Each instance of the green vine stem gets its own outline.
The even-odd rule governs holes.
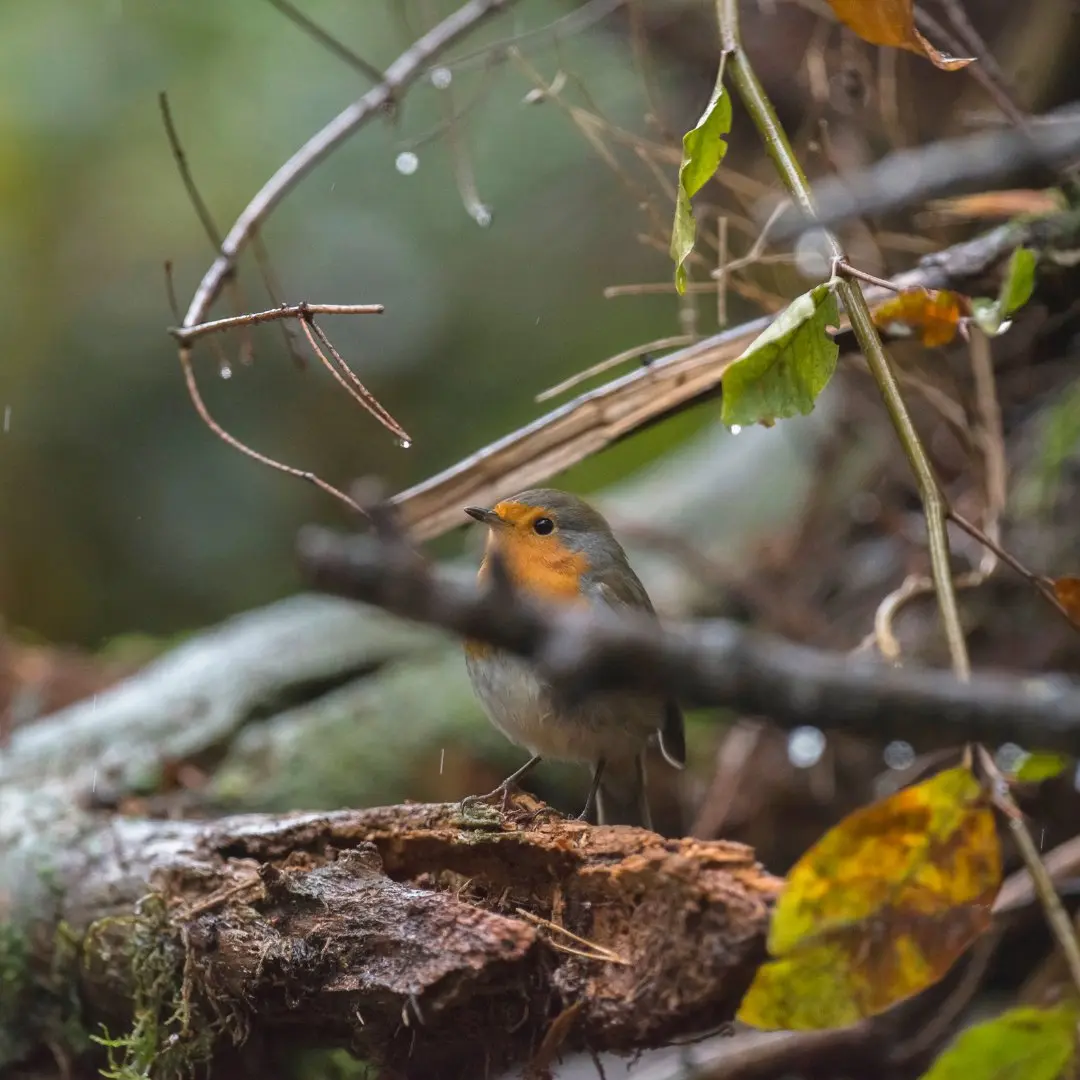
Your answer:
[[[932,574],[954,674],[963,681],[970,677],[970,665],[951,573],[947,523],[948,507],[923,445],[905,405],[887,355],[859,283],[845,275],[845,254],[836,237],[824,230],[840,280],[836,290],[849,315],[850,325],[865,357],[914,474],[925,514]],[[717,12],[728,77],[751,117],[789,195],[810,218],[816,216],[810,186],[769,99],[740,43],[738,0],[717,0]]]

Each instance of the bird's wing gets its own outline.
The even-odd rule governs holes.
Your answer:
[[[647,612],[655,617],[655,612],[644,586],[627,563],[620,568],[622,572],[613,580],[600,581],[598,588],[600,598],[613,609],[628,608]],[[659,726],[660,748],[667,761],[673,766],[680,769],[686,765],[685,731],[683,715],[677,702],[671,697],[664,701],[663,719]]]

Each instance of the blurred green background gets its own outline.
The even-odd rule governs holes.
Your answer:
[[[94,645],[129,630],[165,634],[203,625],[299,588],[292,555],[294,532],[304,521],[345,521],[330,498],[243,458],[213,437],[197,418],[184,390],[172,340],[163,265],[171,259],[181,310],[213,256],[168,150],[156,96],[165,89],[196,180],[222,231],[275,169],[306,139],[368,86],[360,74],[331,56],[267,3],[165,3],[160,0],[45,0],[29,5],[8,0],[0,9],[0,276],[4,353],[0,372],[0,614],[24,634]],[[262,451],[342,484],[359,475],[378,474],[395,490],[415,482],[545,411],[533,395],[561,377],[641,341],[680,332],[672,295],[604,301],[604,284],[670,279],[670,261],[634,238],[644,222],[633,200],[556,104],[524,105],[531,83],[516,65],[475,56],[455,66],[447,90],[425,79],[410,92],[397,116],[368,126],[298,186],[268,224],[264,237],[287,300],[385,303],[382,317],[328,320],[324,326],[363,379],[415,438],[407,451],[351,402],[322,369],[295,370],[275,326],[255,332],[255,363],[220,379],[216,355],[205,345],[195,355],[203,392],[213,413],[228,429]],[[566,41],[524,38],[522,48],[548,79],[561,69],[571,74],[569,88],[614,122],[638,128],[647,105],[628,42],[616,27],[598,27]],[[378,67],[385,66],[452,4],[309,0],[303,10]],[[700,412],[602,456],[572,478],[584,490],[624,474],[702,422]],[[451,109],[466,112],[456,128],[493,221],[483,229],[468,215],[456,186],[451,151],[440,129],[448,96]],[[446,59],[553,21],[568,9],[548,0],[529,0],[485,26]],[[671,91],[673,121],[692,120],[697,103],[658,68],[653,81]],[[271,306],[250,260],[242,276],[245,310]],[[402,151],[416,153],[417,169],[404,176],[394,164]],[[242,343],[236,335],[223,340],[234,362]],[[233,314],[226,297],[214,314]]]

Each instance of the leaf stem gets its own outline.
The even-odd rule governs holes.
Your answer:
[[[970,678],[970,665],[951,573],[947,525],[948,507],[924,447],[908,411],[860,285],[845,275],[845,253],[835,236],[822,229],[841,279],[836,289],[849,315],[850,323],[915,476],[926,519],[931,570],[954,673],[961,681]],[[716,0],[723,52],[730,81],[758,130],[766,150],[791,198],[806,215],[816,217],[810,186],[772,104],[740,42],[738,0]]]
[[[1051,931],[1061,949],[1071,979],[1075,987],[1080,991],[1080,945],[1070,919],[1024,819],[1023,813],[1017,805],[1008,784],[988,751],[980,744],[978,751],[981,764],[995,786],[995,800],[1006,816],[1019,852],[1031,878],[1035,892],[1042,906]]]

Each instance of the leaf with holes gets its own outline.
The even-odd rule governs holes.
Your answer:
[[[882,1012],[940,980],[971,942],[991,925],[991,903],[1001,882],[1001,855],[992,811],[978,781],[968,768],[954,768],[849,815],[812,847],[790,872],[776,908],[767,943],[774,960],[762,965],[740,1006],[738,1018],[756,1027],[770,1029],[816,1029],[845,1026]]]
[[[996,336],[1008,329],[1010,316],[1027,303],[1034,291],[1036,262],[1036,256],[1033,250],[1021,247],[1013,252],[1001,284],[998,298],[993,301],[983,298],[977,298],[972,303],[975,322],[987,335]]]
[[[877,45],[904,49],[926,57],[936,66],[946,71],[955,71],[972,63],[974,58],[957,58],[941,53],[917,29],[915,21],[914,0],[828,0],[838,19],[866,41]]]
[[[771,424],[777,419],[811,412],[818,396],[829,381],[836,367],[838,347],[825,328],[839,323],[836,301],[830,283],[817,286],[792,302],[727,370],[722,382],[722,420],[725,425]]]
[[[1009,1010],[994,1019],[971,1027],[961,1033],[939,1057],[921,1080],[1057,1080],[1064,1075],[1072,1075],[1070,1067],[1075,1064],[1078,1014],[1076,1005],[1071,1003],[1050,1009],[1022,1007]]]
[[[715,173],[727,151],[725,138],[730,131],[732,116],[730,99],[724,89],[719,75],[711,99],[697,123],[683,138],[683,154],[679,171],[676,209],[670,249],[670,254],[676,265],[675,280],[677,291],[682,295],[685,291],[687,277],[685,264],[693,250],[696,232],[696,227],[691,199]]]

